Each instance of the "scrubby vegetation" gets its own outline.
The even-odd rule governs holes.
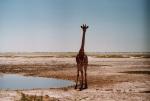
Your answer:
[[[49,97],[48,95],[42,96],[31,95],[27,95],[23,93],[21,93],[21,99],[18,101],[59,101],[59,100],[53,97]]]

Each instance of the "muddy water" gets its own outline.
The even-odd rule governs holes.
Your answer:
[[[16,74],[0,74],[0,89],[13,90],[31,89],[46,88],[58,88],[71,86],[75,84],[74,82],[67,80],[56,79],[52,78],[36,77],[28,76],[24,76]]]

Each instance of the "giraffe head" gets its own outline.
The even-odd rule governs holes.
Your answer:
[[[85,24],[84,23],[81,27],[84,33],[85,31],[86,33],[86,29],[89,27]]]

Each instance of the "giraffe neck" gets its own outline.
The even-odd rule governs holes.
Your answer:
[[[83,31],[82,40],[81,49],[80,47],[80,52],[83,52],[84,54],[84,50],[85,40],[85,31]]]

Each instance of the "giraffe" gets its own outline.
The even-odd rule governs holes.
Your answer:
[[[86,24],[83,24],[81,27],[83,31],[82,40],[81,48],[80,49],[76,57],[77,69],[77,75],[75,89],[77,89],[79,76],[79,71],[81,74],[80,88],[78,89],[82,90],[84,85],[84,89],[88,88],[87,81],[87,72],[86,74],[87,70],[88,62],[88,58],[86,54],[84,52],[85,36],[85,34],[88,27]]]

